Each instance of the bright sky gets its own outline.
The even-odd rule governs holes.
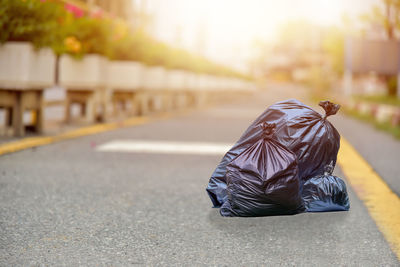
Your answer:
[[[255,39],[268,40],[273,40],[280,25],[288,20],[305,19],[323,25],[341,24],[341,15],[345,13],[351,17],[355,17],[370,10],[371,6],[380,2],[380,0],[135,0],[139,1],[146,1],[151,13],[154,13],[154,27],[152,31],[156,37],[169,43],[181,46],[192,51],[198,51],[203,38],[205,45],[205,55],[222,62],[228,62],[233,56],[246,57],[246,49]]]

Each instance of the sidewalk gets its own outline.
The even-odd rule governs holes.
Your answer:
[[[389,134],[376,129],[371,125],[343,115],[338,115],[330,117],[329,119],[334,125],[342,136],[344,136],[354,147],[368,162],[378,174],[382,177],[392,190],[394,192],[400,197],[400,166],[399,162],[400,158],[400,142]]]

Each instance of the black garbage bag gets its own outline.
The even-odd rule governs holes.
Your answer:
[[[254,216],[282,215],[299,213],[304,210],[299,189],[299,182],[297,160],[296,155],[284,147],[272,138],[276,124],[263,123],[263,127],[265,136],[241,153],[227,165],[226,181],[227,183],[227,200],[221,207],[220,212],[222,216],[243,216],[241,217]]]
[[[260,126],[265,122],[276,124],[276,130],[273,138],[284,147],[295,153],[298,160],[299,176],[300,180],[305,180],[309,177],[315,176],[323,172],[325,165],[331,161],[335,165],[340,143],[340,135],[330,122],[326,118],[331,115],[335,114],[339,110],[340,106],[327,101],[322,101],[318,104],[323,107],[325,111],[324,117],[306,105],[295,99],[291,99],[274,104],[265,110],[248,128],[233,147],[226,153],[212,175],[206,189],[212,202],[214,207],[220,207],[227,199],[227,192],[226,177],[227,165],[238,155],[261,139],[262,135],[262,129]]]
[[[308,212],[316,212],[339,211],[348,211],[350,207],[349,199],[347,191],[345,182],[341,179],[331,174],[333,170],[333,165],[331,161],[331,164],[326,166],[325,173],[321,175],[308,179],[303,185],[302,196],[307,213]]]

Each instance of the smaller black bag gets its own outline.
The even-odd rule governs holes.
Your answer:
[[[330,165],[325,166],[325,173],[307,180],[304,184],[302,190],[302,197],[307,212],[316,212],[339,211],[348,211],[350,207],[349,199],[347,191],[345,182],[338,177],[332,175],[333,168],[333,164],[331,161]]]
[[[227,165],[227,200],[221,207],[220,212],[222,216],[242,216],[240,217],[295,214],[303,211],[304,209],[299,191],[299,182],[297,158],[295,154],[271,138],[277,124],[273,124],[263,123],[264,137],[242,152]]]

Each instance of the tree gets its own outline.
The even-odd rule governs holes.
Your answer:
[[[387,38],[391,40],[395,39],[399,39],[400,31],[400,0],[382,0],[383,6],[374,6],[370,12],[361,16],[361,20],[371,25],[376,25],[381,27],[384,31]]]
[[[374,6],[370,13],[361,16],[361,20],[371,25],[375,25],[379,26],[383,29],[387,39],[390,40],[400,40],[400,0],[382,0],[383,6]],[[397,77],[392,75],[381,75],[384,79],[387,86],[387,90],[389,95],[396,95],[397,85]]]

